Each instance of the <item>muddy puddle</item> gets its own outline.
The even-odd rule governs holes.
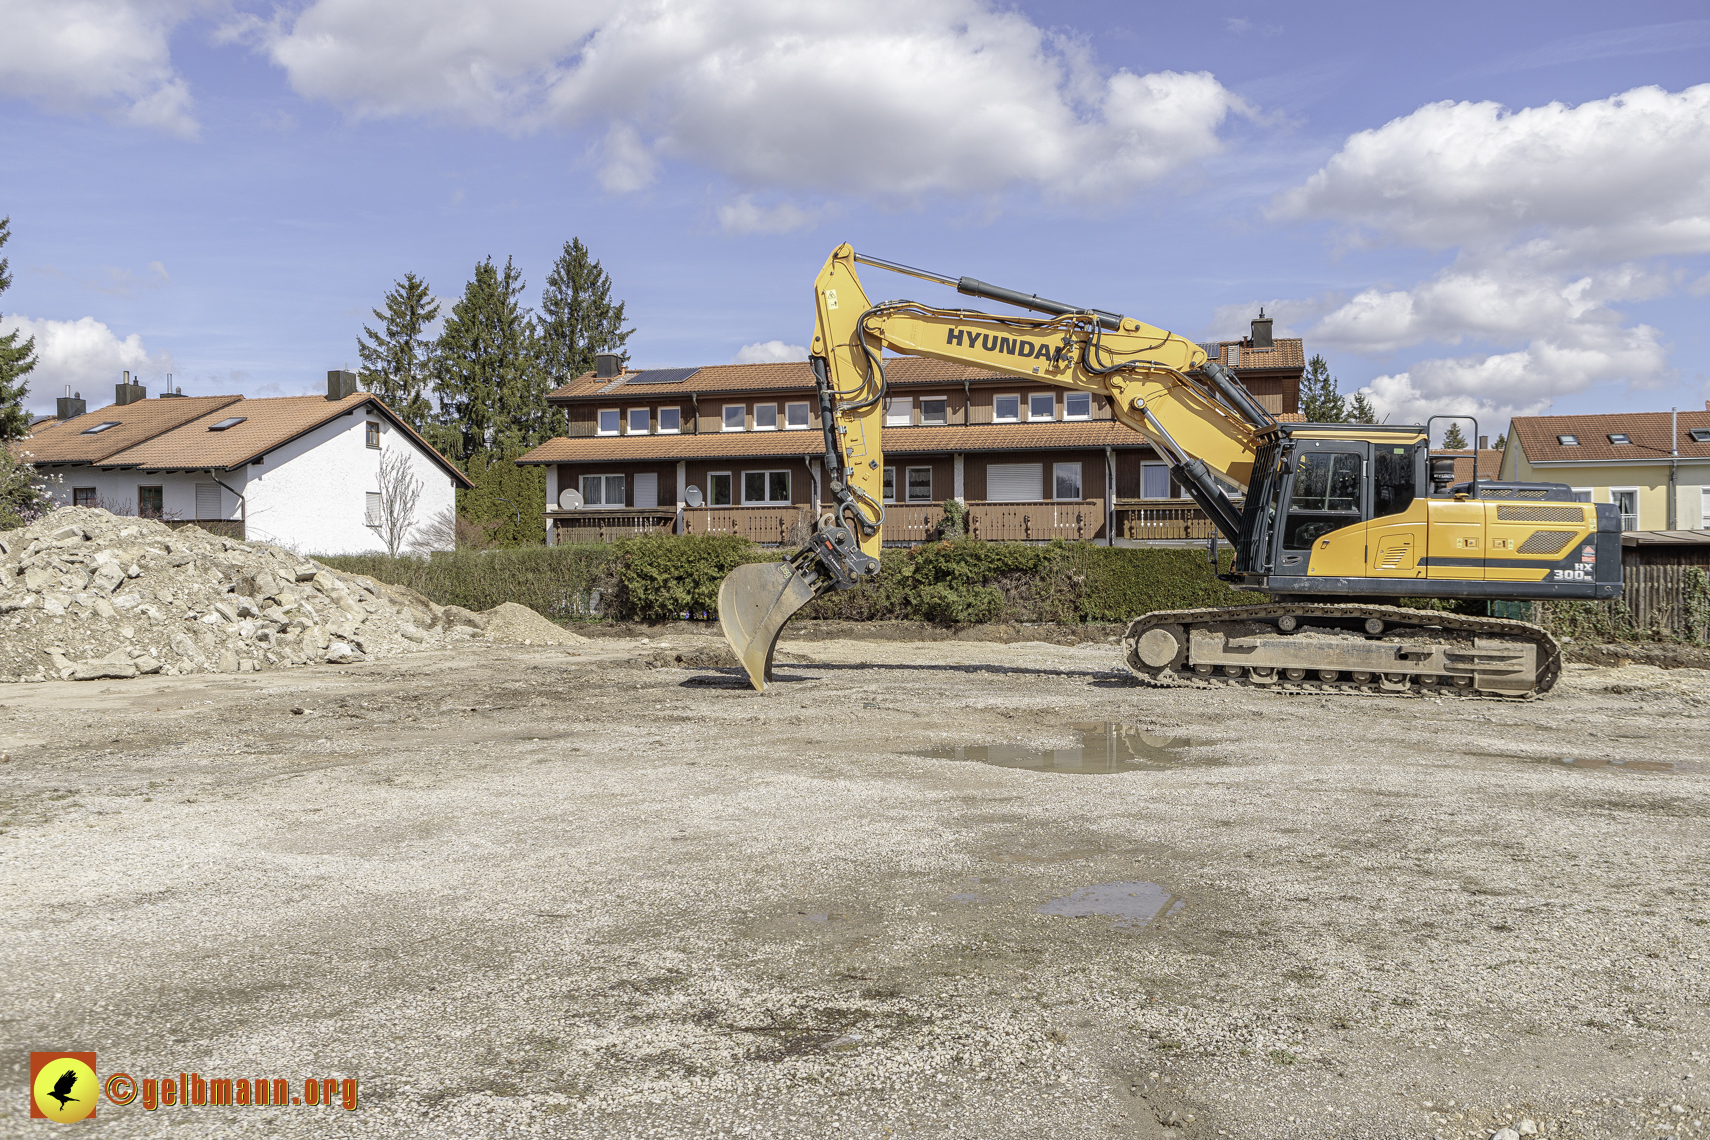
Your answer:
[[[1037,908],[1038,913],[1075,918],[1104,916],[1117,918],[1113,926],[1138,928],[1176,913],[1186,902],[1156,884],[1148,882],[1114,882],[1082,888],[1065,897],[1051,900]]]
[[[932,758],[975,762],[1035,771],[1090,774],[1107,774],[1223,765],[1223,760],[1185,756],[1182,751],[1195,746],[1197,742],[1188,738],[1144,733],[1130,726],[1112,722],[1080,722],[1068,727],[1079,736],[1079,744],[1064,748],[1045,749],[1003,744],[955,746],[924,750],[913,754]]]

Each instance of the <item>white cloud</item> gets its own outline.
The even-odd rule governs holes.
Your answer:
[[[758,204],[753,194],[746,194],[718,207],[717,213],[723,232],[736,234],[757,233],[784,233],[815,225],[827,211],[823,209],[805,209],[786,201],[769,206]]]
[[[808,356],[807,348],[802,345],[794,345],[776,339],[742,346],[733,357],[732,363],[743,364],[807,361]]]
[[[1066,198],[1112,201],[1218,151],[1223,121],[1252,110],[1208,73],[1099,73],[1083,47],[980,0],[871,0],[853,21],[844,7],[779,0],[641,0],[570,5],[548,0],[317,0],[297,13],[232,25],[284,69],[298,93],[344,105],[356,116],[436,115],[515,132],[550,126],[597,131],[601,182],[616,193],[645,186],[663,159],[693,162],[723,173],[741,185],[907,199],[921,194],[992,195],[1019,186]]]
[[[88,316],[71,321],[29,317],[12,314],[0,319],[0,334],[16,331],[35,339],[36,366],[26,379],[31,391],[29,405],[39,411],[53,408],[53,399],[63,393],[65,384],[82,393],[92,408],[112,402],[107,385],[118,383],[124,370],[154,375],[172,371],[173,363],[170,351],[150,353],[137,333],[121,339],[107,325]]]
[[[1670,374],[1661,330],[1627,322],[1614,305],[1667,294],[1682,278],[1659,262],[1665,256],[1710,252],[1710,84],[1671,94],[1653,86],[1573,107],[1557,103],[1511,112],[1491,103],[1437,103],[1350,138],[1321,170],[1272,202],[1275,219],[1330,219],[1352,244],[1389,243],[1436,249],[1460,247],[1452,264],[1424,282],[1405,288],[1373,285],[1323,312],[1305,335],[1314,344],[1380,357],[1428,343],[1482,349],[1463,356],[1416,360],[1404,371],[1376,377],[1368,389],[1377,408],[1403,420],[1443,411],[1507,414],[1541,411],[1555,397],[1609,381],[1652,387]],[[1310,310],[1311,302],[1273,302],[1279,309]]]
[[[168,41],[173,30],[198,10],[214,6],[211,0],[0,0],[0,94],[29,99],[52,111],[71,113],[101,112],[121,122],[192,138],[198,132],[188,85],[172,66]]]
[[[1476,242],[1510,243],[1535,234],[1543,243],[1533,253],[1620,259],[1710,251],[1710,83],[1672,93],[1650,86],[1573,107],[1558,103],[1510,112],[1496,103],[1436,103],[1350,138],[1320,171],[1273,202],[1273,216],[1286,219],[1327,218],[1374,238],[1436,249]]]

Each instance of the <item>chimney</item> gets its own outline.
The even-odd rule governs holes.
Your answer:
[[[1258,349],[1269,349],[1273,346],[1272,335],[1273,319],[1265,317],[1263,307],[1259,316],[1251,321],[1251,339],[1252,347]]]
[[[622,374],[621,355],[614,353],[596,353],[595,358],[595,378],[606,379],[615,378]]]
[[[172,387],[172,374],[166,374],[166,390],[161,393],[158,398],[169,398],[182,396],[181,387],[177,388]]]
[[[1485,435],[1479,435],[1477,445],[1479,450],[1485,450],[1489,448],[1489,437]]]
[[[70,385],[65,387],[65,396],[57,399],[57,418],[62,421],[68,420],[84,414],[87,410],[85,401],[80,397],[80,393],[74,397]]]
[[[327,400],[341,400],[355,394],[359,390],[357,373],[343,370],[332,370],[327,373]]]
[[[121,406],[146,399],[146,388],[139,383],[132,383],[130,371],[125,371],[121,382],[115,386],[115,406]]]

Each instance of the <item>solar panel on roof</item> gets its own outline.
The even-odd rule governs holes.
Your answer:
[[[698,372],[700,367],[688,367],[686,368],[669,368],[644,370],[629,376],[626,381],[626,385],[645,384],[671,384],[680,383]]]

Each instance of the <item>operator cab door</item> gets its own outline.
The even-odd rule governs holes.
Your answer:
[[[1379,578],[1424,578],[1427,572],[1426,549],[1427,478],[1425,445],[1418,444],[1373,443],[1371,474],[1372,515],[1367,527],[1367,574]]]
[[[1369,515],[1369,495],[1365,479],[1370,444],[1356,441],[1297,440],[1293,465],[1287,490],[1287,506],[1278,540],[1277,574],[1287,577],[1304,576],[1309,573],[1340,576],[1363,574],[1364,550],[1363,520]]]

